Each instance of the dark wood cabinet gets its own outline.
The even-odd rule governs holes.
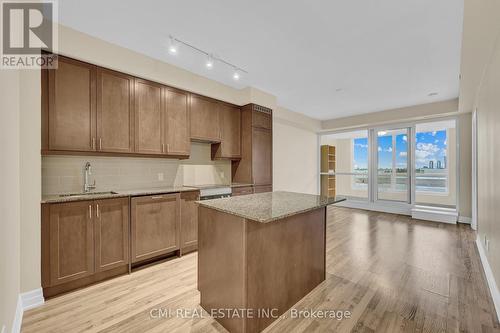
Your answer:
[[[163,106],[164,110],[163,129],[163,145],[165,153],[171,155],[183,155],[188,156],[190,153],[191,142],[190,144],[190,125],[189,102],[189,96],[187,92],[168,88],[163,88]]]
[[[52,70],[42,70],[41,79],[42,128],[41,132],[42,154],[85,154],[114,156],[119,155],[186,158],[190,155],[191,141],[214,143],[212,147],[212,158],[237,160],[242,156],[241,139],[241,107],[171,87],[65,57],[59,55],[59,68]],[[266,127],[266,119],[257,120],[260,126]]]
[[[239,159],[241,156],[241,112],[240,108],[227,104],[221,103],[219,107],[219,116],[220,124],[221,142],[217,144],[212,144],[212,157],[218,159]]]
[[[96,272],[106,271],[129,263],[129,198],[118,198],[116,199],[108,199],[95,201],[95,208],[96,212],[95,219],[95,268]]]
[[[181,249],[182,253],[186,253],[197,249],[198,237],[198,206],[196,202],[199,198],[199,191],[194,191],[192,192],[183,192],[180,194],[181,206]]]
[[[49,216],[49,220],[43,222],[49,224],[48,230],[49,234],[48,240],[48,254],[50,262],[50,267],[42,267],[42,269],[48,269],[50,273],[50,277],[48,283],[52,286],[61,284],[85,277],[94,273],[94,225],[92,215],[93,201],[81,201],[77,202],[56,204],[50,206]]]
[[[253,181],[254,185],[267,185],[272,183],[272,134],[270,130],[259,128],[252,128],[252,159]]]
[[[219,114],[218,109],[219,103],[207,98],[195,95],[191,95],[191,104],[190,113],[191,117],[190,132],[191,139],[196,141],[215,142],[221,142],[221,136],[219,124]]]
[[[161,106],[162,86],[153,82],[137,79],[135,81],[135,152],[146,154],[164,154],[164,149],[162,142],[162,113]]]
[[[134,78],[121,73],[99,68],[97,72],[97,119],[96,126],[97,130],[96,143],[96,150],[106,152],[129,153],[134,152]]]
[[[260,186],[254,186],[253,191],[254,189],[254,193],[259,193],[272,192],[272,186],[270,185],[262,185]]]
[[[95,66],[60,56],[57,70],[48,70],[48,84],[42,87],[42,92],[49,96],[44,96],[48,101],[48,120],[46,124],[49,128],[46,134],[48,138],[48,149],[56,151],[96,151],[96,70]]]
[[[45,297],[53,296],[71,290],[114,276],[128,272],[129,256],[129,197],[113,199],[93,200],[51,204],[42,204],[42,217],[41,226],[42,246],[41,261],[42,285]]]
[[[272,166],[273,162],[272,155],[273,146],[272,139],[272,111],[267,108],[253,104],[249,104],[242,107],[241,116],[241,159],[236,161],[232,161],[232,182],[249,183],[256,185],[265,185],[272,186]]]
[[[178,192],[177,194],[170,194],[150,196],[136,197],[131,198],[131,261],[134,263],[166,254],[179,249],[180,213],[180,200]]]
[[[251,186],[247,186],[243,187],[236,187],[232,188],[232,196],[238,196],[242,195],[253,194],[254,192],[253,187]]]

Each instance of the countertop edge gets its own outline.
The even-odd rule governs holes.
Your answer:
[[[118,198],[139,196],[143,196],[159,194],[165,194],[187,192],[199,191],[199,189],[191,187],[185,187],[181,188],[166,189],[136,190],[130,190],[116,191],[116,194],[101,194],[80,196],[70,197],[57,197],[46,199],[41,199],[40,204],[48,204],[63,203],[83,201]]]
[[[279,216],[273,218],[267,219],[259,219],[254,217],[239,213],[222,209],[217,207],[214,207],[210,205],[204,204],[202,200],[197,202],[200,206],[211,209],[228,214],[243,218],[260,223],[269,223],[278,220],[297,215],[310,211],[326,207],[330,205],[338,203],[343,201],[346,199],[343,199],[336,202],[322,204],[317,206],[308,208]]]

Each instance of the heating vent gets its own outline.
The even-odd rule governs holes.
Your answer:
[[[268,108],[258,105],[254,104],[253,106],[253,110],[256,111],[265,113],[270,114],[272,113],[272,109]]]

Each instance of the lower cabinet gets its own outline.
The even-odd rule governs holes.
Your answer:
[[[260,185],[258,186],[254,186],[254,193],[261,193],[268,192],[272,192],[272,185]]]
[[[180,243],[179,239],[180,227],[180,197],[179,193],[171,194],[149,196],[131,197],[131,261],[134,263],[160,256],[178,250]]]
[[[145,261],[177,251],[181,254],[197,250],[198,234],[198,208],[196,202],[199,198],[199,190],[179,193],[82,201],[62,203],[42,204],[42,285],[45,297],[49,297],[82,287],[111,277],[129,272],[130,264]]]
[[[242,195],[253,194],[254,192],[253,187],[251,186],[246,186],[242,187],[236,187],[232,188],[232,196],[238,196]]]
[[[195,202],[199,200],[199,191],[195,191],[191,192],[184,192],[180,194],[181,202],[181,252],[185,253],[197,250],[198,238],[198,206]]]
[[[94,201],[83,201],[42,205],[42,285],[46,297],[77,288],[115,275],[122,274],[128,271],[129,257],[129,198],[118,198]]]

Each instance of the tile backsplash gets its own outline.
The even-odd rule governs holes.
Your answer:
[[[176,186],[202,184],[228,184],[231,180],[231,165],[229,161],[212,161],[210,157],[210,144],[192,143],[190,159],[184,160],[153,158],[81,156],[42,156],[42,195],[75,192],[81,192],[83,188],[83,173],[85,163],[89,161],[92,166],[92,174],[90,178],[90,182],[96,181],[96,191],[123,190],[156,187]]]

